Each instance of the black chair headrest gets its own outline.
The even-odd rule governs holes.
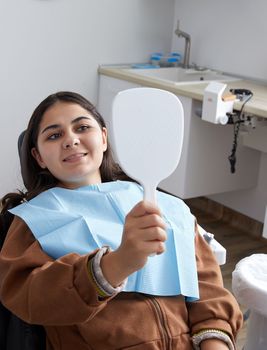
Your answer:
[[[27,189],[27,179],[26,181],[27,176],[26,175],[27,171],[25,167],[25,147],[23,143],[25,137],[26,131],[25,129],[19,136],[17,145],[18,147],[19,161],[20,159],[21,173],[22,179],[25,186]]]
[[[17,147],[18,145],[18,151],[20,159],[21,159],[22,153],[22,146],[24,138],[26,131],[25,129],[19,136],[18,141]]]

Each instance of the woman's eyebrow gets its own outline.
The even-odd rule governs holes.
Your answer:
[[[59,124],[53,124],[51,125],[50,125],[44,128],[41,132],[41,134],[42,134],[47,131],[53,129],[53,130],[56,129],[60,128],[62,126]],[[85,119],[88,120],[92,120],[92,118],[84,116],[80,116],[76,118],[71,121],[71,124],[74,124],[80,121],[81,120]]]
[[[50,125],[44,128],[41,132],[41,134],[42,134],[51,129],[56,129],[60,127],[60,124],[52,124],[54,125]]]
[[[85,119],[88,120],[92,120],[92,118],[85,116],[80,116],[71,121],[71,124],[73,124],[80,121],[81,120]]]

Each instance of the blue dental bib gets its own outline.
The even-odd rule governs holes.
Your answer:
[[[120,244],[126,215],[137,203],[143,199],[143,188],[135,183],[123,181],[116,181],[85,186],[72,190],[57,187],[47,190],[31,200],[14,208],[9,212],[20,217],[25,221],[45,252],[55,259],[70,253],[87,254],[91,251],[107,245],[116,250]],[[179,199],[170,195],[157,191],[157,201],[167,225],[167,233],[166,250],[163,254],[150,257],[143,268],[129,276],[124,291],[128,293],[132,291],[161,296],[184,295],[189,302],[199,298],[194,242],[195,233],[194,228],[195,224],[193,216],[186,205]]]

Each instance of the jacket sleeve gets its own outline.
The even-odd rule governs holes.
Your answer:
[[[192,334],[195,334],[204,329],[218,329],[228,333],[234,343],[238,331],[241,327],[243,318],[238,303],[234,297],[223,285],[223,281],[220,268],[210,247],[196,229],[196,235],[195,240],[197,267],[198,273],[200,298],[197,302],[188,303],[189,321]]]
[[[97,251],[91,252],[87,255],[69,254],[58,259],[54,260],[44,252],[23,220],[15,216],[7,235],[6,239],[0,254],[0,299],[5,306],[20,318],[29,323],[45,325],[65,325],[82,323],[90,319],[102,309],[112,297],[101,300],[99,298],[93,282],[88,272],[88,260],[95,255]]]

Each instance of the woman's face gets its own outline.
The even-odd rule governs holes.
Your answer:
[[[75,188],[87,185],[101,182],[100,170],[99,169],[103,158],[103,154],[107,148],[107,132],[105,128],[101,128],[98,123],[90,113],[79,105],[74,103],[58,102],[44,113],[42,120],[40,124],[37,142],[38,147],[32,149],[32,154],[42,169],[47,168],[59,181],[59,185],[68,188]]]

